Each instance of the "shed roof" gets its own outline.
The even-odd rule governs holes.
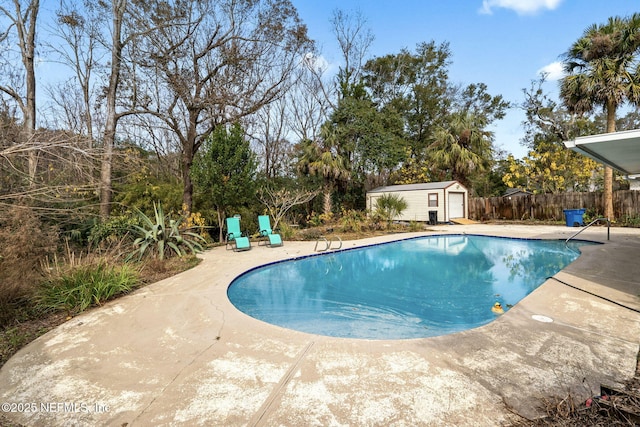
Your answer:
[[[385,186],[376,188],[368,191],[368,193],[376,193],[391,192],[406,191],[427,190],[431,190],[444,189],[449,187],[455,184],[459,184],[461,187],[467,189],[457,181],[445,181],[443,182],[419,183],[415,184],[397,185]]]
[[[508,188],[503,195],[503,197],[506,197],[521,193],[524,195],[529,195],[533,194],[533,193],[527,190],[519,188]]]

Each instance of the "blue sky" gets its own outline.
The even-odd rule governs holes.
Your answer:
[[[627,16],[640,11],[640,1],[636,0],[369,0],[291,0],[308,28],[310,37],[317,41],[322,54],[331,65],[341,61],[331,29],[330,20],[334,10],[339,9],[350,14],[358,12],[366,19],[366,24],[375,37],[370,53],[371,57],[400,52],[403,47],[413,51],[417,43],[434,41],[438,44],[448,41],[452,54],[452,64],[449,70],[450,81],[464,85],[481,82],[488,85],[489,94],[502,96],[510,102],[521,104],[524,99],[522,89],[530,87],[531,80],[536,80],[543,69],[551,72],[548,87],[549,92],[557,93],[558,63],[562,54],[577,40],[590,25],[604,23],[610,16]],[[520,158],[526,155],[526,148],[519,143],[523,135],[521,123],[524,119],[524,113],[515,107],[509,111],[506,118],[495,124],[496,145]]]

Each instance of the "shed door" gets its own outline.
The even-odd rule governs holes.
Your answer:
[[[464,218],[464,193],[457,193],[449,192],[449,218]]]

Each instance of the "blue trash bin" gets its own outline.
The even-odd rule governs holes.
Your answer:
[[[586,210],[587,209],[576,209],[574,213],[574,221],[573,225],[576,226],[585,226],[583,216],[585,214]]]
[[[579,226],[583,226],[584,224],[583,216],[586,210],[584,209],[568,209],[564,210],[566,226],[571,227]]]

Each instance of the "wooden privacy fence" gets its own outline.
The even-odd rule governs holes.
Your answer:
[[[599,192],[577,193],[524,195],[520,196],[481,198],[469,198],[469,215],[471,219],[479,220],[498,219],[520,220],[525,219],[550,220],[564,221],[563,209],[586,209],[590,215],[602,215],[604,211],[603,194]],[[634,217],[640,216],[640,191],[634,190],[621,190],[613,192],[613,205],[615,218],[622,218],[627,216]]]

